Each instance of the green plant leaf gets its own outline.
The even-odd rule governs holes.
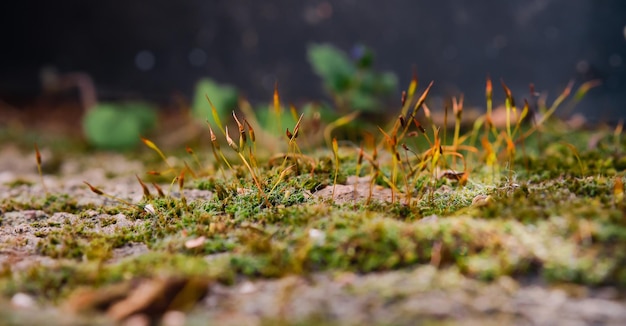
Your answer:
[[[378,83],[377,92],[383,95],[391,95],[397,89],[398,85],[398,80],[396,74],[389,72],[385,72],[378,75],[377,79]]]
[[[123,150],[129,149],[135,146],[139,143],[139,136],[155,127],[156,123],[156,111],[148,104],[138,102],[120,103],[119,104],[109,103],[101,103],[92,109],[88,111],[83,119],[83,131],[88,142],[93,145],[102,149]]]
[[[364,71],[360,74],[359,85],[359,92],[371,94],[375,93],[379,85],[378,86],[379,83],[377,79],[378,75],[371,71]]]
[[[358,91],[350,95],[349,101],[350,99],[350,108],[357,111],[376,111],[380,109],[380,104],[378,100],[367,92]]]
[[[315,73],[322,78],[325,86],[331,91],[336,93],[340,93],[348,89],[352,83],[352,79],[356,71],[356,68],[345,53],[330,45],[322,44],[309,44],[307,52],[308,59]]]
[[[284,135],[285,129],[283,128],[288,128],[293,129],[296,122],[292,116],[292,115],[285,112],[280,116],[280,122],[277,118],[276,114],[272,110],[268,110],[266,107],[256,108],[255,113],[259,123],[263,129],[263,130],[276,136],[280,136]],[[279,130],[280,125],[283,129]]]
[[[198,119],[203,122],[206,120],[212,121],[211,107],[207,101],[205,95],[209,97],[212,102],[215,106],[221,119],[225,119],[236,106],[238,95],[236,88],[228,85],[219,84],[211,79],[206,78],[201,80],[196,84],[194,98],[192,105],[192,111],[194,116]]]

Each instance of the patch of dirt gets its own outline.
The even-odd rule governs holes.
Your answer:
[[[346,185],[338,184],[334,186],[328,186],[312,194],[316,197],[328,199],[333,199],[335,203],[341,204],[355,202],[370,200],[384,202],[392,202],[392,191],[388,188],[373,184],[370,177],[359,177],[349,176]],[[401,194],[396,193],[394,200],[398,201],[398,198],[406,198],[405,194]]]

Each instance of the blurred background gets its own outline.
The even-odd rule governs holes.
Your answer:
[[[89,1],[67,0],[63,1],[3,1],[1,12],[0,97],[4,116],[42,111],[41,95],[50,89],[65,89],[71,94],[76,85],[93,82],[97,99],[103,101],[141,99],[166,107],[181,98],[192,100],[196,83],[202,78],[233,86],[252,102],[271,100],[274,83],[278,82],[282,97],[296,103],[328,98],[328,93],[306,57],[310,43],[328,43],[357,60],[366,45],[374,54],[373,68],[395,74],[398,83],[391,98],[398,104],[400,91],[410,83],[412,67],[416,67],[422,88],[431,80],[436,81],[432,91],[433,98],[464,94],[466,106],[484,106],[484,79],[488,74],[496,81],[503,79],[519,100],[527,96],[529,82],[535,83],[536,90],[554,98],[572,78],[578,83],[599,78],[602,84],[591,91],[578,108],[591,120],[612,121],[626,116],[626,0],[487,0],[479,2],[458,0],[424,1],[399,0],[275,1],[232,0],[198,1]],[[502,100],[502,92],[497,88],[495,98]],[[64,80],[71,80],[71,86],[64,87]],[[59,115],[72,119],[62,109]]]

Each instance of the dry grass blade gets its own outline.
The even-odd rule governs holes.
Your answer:
[[[275,82],[274,88],[273,99],[273,105],[275,114],[279,115],[281,113],[280,98],[278,88],[278,82]]]
[[[514,113],[516,112],[516,108],[515,104],[514,99],[510,90],[506,85],[503,80],[501,80],[501,84],[505,92],[506,96],[505,102],[506,118],[506,126],[507,136],[512,139],[511,124],[511,111],[512,109]]]
[[[248,133],[249,131],[250,138],[253,144],[254,145],[256,141],[256,136],[253,128],[247,120],[248,119],[244,118],[244,122],[248,128]]]
[[[41,185],[47,197],[48,194],[48,190],[45,184],[43,176],[42,163],[41,153],[40,152],[37,143],[34,143],[35,154],[36,158],[36,163],[38,172],[40,179]]]
[[[497,157],[492,145],[491,144],[487,136],[483,136],[481,139],[481,143],[484,151],[484,157],[485,161],[488,166],[494,166],[497,162]]]
[[[213,119],[215,120],[215,122],[222,132],[225,133],[225,130],[222,123],[217,110],[210,99],[206,93],[205,96],[211,107]]]
[[[600,80],[592,80],[584,83],[579,87],[574,96],[575,101],[580,101],[586,94],[590,89],[600,86],[603,82]]]
[[[431,111],[427,105],[427,104],[424,103],[422,106],[424,111],[424,114],[426,118],[430,124],[430,125],[434,125],[433,123]]]
[[[561,143],[567,147],[568,147],[575,157],[578,163],[580,169],[581,175],[584,179],[585,175],[585,168],[580,158],[577,148],[573,145],[569,143],[562,141]]]
[[[91,191],[98,195],[114,200],[126,205],[131,206],[139,206],[125,200],[115,196],[108,194],[104,192],[98,188],[95,187],[86,181],[82,182],[87,185]]]
[[[412,77],[408,90],[408,94],[409,98],[412,98],[416,91],[418,86],[418,81],[417,70],[415,66],[413,66],[412,73]]]
[[[183,160],[184,165],[187,170],[194,180],[198,178],[198,176],[194,171],[189,165],[187,162]]]
[[[337,128],[349,123],[358,117],[360,113],[360,111],[356,111],[344,116],[343,116],[332,122],[328,124],[324,130],[324,138],[326,142],[330,147],[331,144],[331,139],[332,131]]]
[[[91,191],[98,195],[105,195],[105,193],[99,189],[93,186],[89,183],[87,181],[83,181],[83,183],[84,183],[88,186]]]
[[[409,112],[404,118],[405,121],[411,121],[415,116],[420,108],[423,106],[426,99],[435,81],[431,81],[418,100],[411,111],[409,115]],[[399,141],[403,139],[408,130],[410,124],[406,124],[406,127],[402,131],[398,137]],[[428,119],[432,122],[429,109],[427,113],[425,107],[425,113]]]
[[[488,75],[486,78],[485,94],[487,103],[487,125],[488,129],[490,128],[492,124],[492,120],[491,120],[493,101],[492,102],[493,96],[493,88],[491,79]]]
[[[302,155],[302,153],[295,139],[299,136],[299,130],[302,119],[304,115],[301,114],[296,123],[294,127],[294,131],[292,134],[289,130],[289,128],[286,129],[286,136],[288,140],[288,152],[285,156],[281,167],[284,168],[287,162],[288,157],[293,149],[293,156],[296,160],[296,165],[298,160],[298,154]]]
[[[254,170],[248,161],[242,153],[241,148],[237,146],[237,144],[233,141],[228,132],[228,128],[226,125],[225,130],[225,134],[228,145],[235,151],[248,170],[258,190],[259,195],[262,197],[267,207],[272,206],[264,192],[263,188],[259,180],[259,179]],[[222,153],[222,157],[224,158]]]
[[[416,91],[418,86],[418,81],[417,72],[415,66],[413,66],[412,73],[412,77],[407,91],[402,91],[401,106],[401,115],[406,116],[414,97]]]
[[[212,129],[210,125],[207,120],[208,129],[209,128],[212,151],[217,164],[219,165],[220,161],[219,157],[218,156],[218,149],[220,148],[219,143],[217,140],[217,138]]]
[[[194,160],[194,161],[198,167],[198,168],[202,169],[202,165],[199,160],[198,157],[190,146],[186,145],[186,152],[190,155],[191,155]]]
[[[456,149],[460,144],[461,143],[459,137],[462,117],[464,98],[462,94],[461,96],[457,101],[456,97],[453,97],[453,113],[455,116],[455,126],[453,142],[453,147]]]
[[[239,153],[239,148],[237,145],[230,136],[228,130],[228,126],[226,126],[225,129],[225,136],[228,144],[235,152]]]
[[[505,92],[506,97],[506,101],[508,101],[508,105],[514,110],[516,110],[516,107],[514,99],[511,91],[506,85],[502,79],[501,80],[501,84]]]
[[[517,141],[520,141],[528,137],[535,132],[538,128],[542,126],[545,121],[550,118],[563,101],[570,95],[574,82],[572,79],[563,91],[555,100],[552,105],[548,110],[544,112],[539,121],[536,122],[532,128],[531,128],[525,133],[518,138]]]
[[[241,160],[244,164],[250,173],[257,188],[260,196],[262,197],[267,207],[271,207],[272,206],[267,197],[259,180],[259,179],[254,171],[254,170],[245,158],[240,152],[237,152]]]
[[[361,171],[364,154],[364,150],[363,145],[362,143],[359,149],[359,152],[357,160],[356,171],[356,177],[360,177],[360,171]],[[355,182],[355,186],[356,188],[356,184]]]
[[[182,203],[186,206],[186,199],[183,191],[184,189],[185,177],[186,171],[187,173],[187,168],[183,168],[180,173],[177,179],[178,181],[179,190]]]
[[[282,130],[282,110],[280,102],[280,98],[278,88],[278,82],[275,82],[274,88],[273,99],[273,103],[274,113],[277,120],[276,120],[278,124],[278,130]]]
[[[290,103],[289,105],[290,109],[290,113],[291,113],[293,119],[296,121],[298,120],[298,115],[297,110],[294,104]]]
[[[141,180],[137,174],[135,174],[135,176],[137,180],[140,184],[141,185],[144,197],[144,199],[148,200],[152,198],[152,196],[146,184]]]
[[[297,121],[294,127],[294,139],[298,137],[299,133],[300,126],[303,118],[304,116],[304,114],[301,114],[297,120]]]
[[[515,136],[519,130],[524,119],[525,119],[529,112],[529,104],[527,100],[524,100],[524,106],[516,124],[515,128],[512,133],[511,138],[515,137]]]
[[[544,118],[541,120],[544,121],[553,113],[562,103],[570,94],[574,84],[574,80],[571,80],[561,94],[557,97],[548,111],[544,114]]]
[[[239,138],[239,149],[240,147],[242,151],[243,149],[244,151],[247,140],[245,129],[243,125],[239,120],[236,115],[234,111],[233,110],[232,115],[238,127],[240,137]]]
[[[418,100],[414,106],[410,114],[406,119],[407,120],[412,119],[418,111],[425,101],[434,83],[434,81],[431,81]]]
[[[576,103],[581,101],[588,92],[590,90],[601,85],[603,81],[599,80],[591,80],[581,84],[574,94],[572,101],[563,111],[563,116],[568,116],[575,107]]]
[[[160,198],[164,198],[165,196],[165,195],[162,189],[156,182],[152,182],[152,184],[157,191],[157,193]]]
[[[158,153],[158,154],[163,160],[170,170],[174,168],[169,164],[166,157],[164,154],[158,147],[156,144],[148,139],[141,137],[140,136],[141,141],[148,147]]]
[[[282,182],[287,175],[292,171],[295,166],[296,165],[292,165],[290,166],[289,166],[280,173],[279,176],[269,192],[270,194],[273,192],[280,182]]]
[[[229,169],[233,169],[231,165],[224,155],[222,151],[216,136],[213,131],[209,123],[207,121],[207,125],[209,129],[211,142],[212,150],[217,165],[220,166],[220,158],[227,165]]]
[[[401,115],[398,117],[398,121],[399,121],[401,127],[404,128],[406,127],[406,122],[405,118]]]

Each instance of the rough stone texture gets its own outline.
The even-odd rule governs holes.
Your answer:
[[[212,286],[202,308],[198,309],[197,314],[209,317],[221,325],[234,325],[245,320],[247,325],[260,325],[263,320],[286,320],[291,321],[316,320],[344,325],[412,325],[419,321],[438,321],[453,320],[468,325],[501,325],[505,324],[530,325],[619,325],[626,321],[626,302],[598,297],[599,292],[582,295],[567,292],[563,289],[537,285],[521,285],[509,277],[503,277],[491,283],[484,283],[463,277],[454,270],[438,271],[429,265],[406,271],[399,271],[361,275],[349,273],[313,275],[305,278],[293,276],[271,281],[243,282],[233,287],[227,287],[217,284]]]

